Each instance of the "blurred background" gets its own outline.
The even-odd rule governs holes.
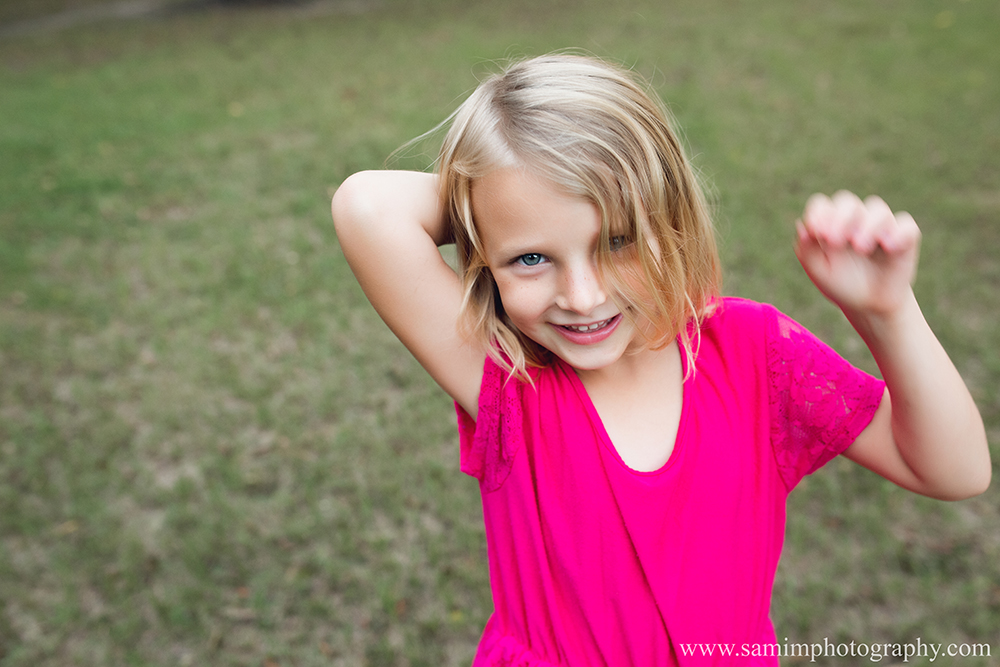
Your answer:
[[[1000,435],[1000,81],[1000,4],[989,0],[576,1],[320,0],[314,2],[7,0],[0,5],[0,666],[120,665],[401,666],[468,665],[491,607],[477,484],[459,472],[453,407],[375,316],[345,264],[329,220],[329,200],[341,180],[356,170],[380,167],[393,150],[441,121],[499,61],[572,47],[628,65],[649,79],[682,125],[693,160],[711,186],[726,272],[725,293],[773,302],[867,370],[877,369],[841,315],[814,290],[791,253],[792,225],[810,192],[849,188],[912,212],[925,232],[917,290],[924,312],[978,399],[996,457]],[[993,657],[961,660],[962,665],[1000,665],[1000,483],[976,500],[947,504],[916,497],[843,460],[808,478],[791,496],[789,530],[771,612],[781,641],[989,643]],[[428,169],[436,147],[428,140],[392,165]]]

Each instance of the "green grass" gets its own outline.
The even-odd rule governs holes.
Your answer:
[[[1000,10],[995,3],[934,1],[745,3],[678,1],[465,3],[429,0],[204,11],[0,38],[0,665],[467,665],[491,607],[477,486],[459,472],[452,407],[369,308],[342,258],[329,220],[328,197],[348,173],[378,166],[393,149],[441,120],[497,59],[575,46],[627,63],[652,79],[683,127],[696,162],[714,186],[728,292],[774,302],[867,369],[874,365],[841,317],[809,284],[791,253],[791,225],[809,193],[845,187],[878,194],[915,215],[924,233],[917,297],[980,404],[994,449],[1000,438],[1000,262],[1000,114]],[[772,609],[779,636],[794,640],[988,642],[993,661],[962,660],[961,664],[1000,664],[1000,492],[952,505],[910,495],[845,461],[836,461],[792,494],[788,537]]]

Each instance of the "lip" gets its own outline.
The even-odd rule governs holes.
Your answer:
[[[599,343],[608,338],[614,331],[624,316],[620,313],[609,319],[605,325],[592,331],[585,332],[577,331],[570,329],[565,325],[551,324],[567,341],[579,345],[591,345]]]

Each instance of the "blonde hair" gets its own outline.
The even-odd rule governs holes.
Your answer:
[[[517,167],[540,174],[565,193],[587,199],[598,207],[602,220],[597,265],[614,299],[638,322],[652,349],[662,349],[679,334],[689,373],[693,371],[700,322],[713,308],[720,290],[721,274],[714,232],[704,195],[662,104],[630,72],[596,59],[577,55],[554,54],[516,62],[484,81],[445,123],[451,122],[437,161],[442,193],[457,250],[464,293],[461,325],[467,334],[480,340],[497,363],[521,379],[528,379],[527,368],[551,364],[551,354],[515,328],[504,311],[473,217],[471,194],[473,181],[499,169]],[[625,235],[631,243],[627,254],[612,251],[610,238]],[[686,327],[693,320],[695,336]]]

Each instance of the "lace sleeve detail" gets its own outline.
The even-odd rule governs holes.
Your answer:
[[[790,490],[807,474],[812,473],[849,447],[870,422],[881,401],[884,388],[883,382],[853,367],[832,349],[796,322],[775,310],[769,321],[767,343],[767,359],[771,421],[771,437],[777,464],[786,486]]]
[[[515,458],[523,443],[523,423],[521,405],[524,384],[516,379],[508,379],[508,375],[487,356],[479,395],[477,419],[473,420],[463,408],[456,403],[461,451],[461,470],[480,481],[483,493],[498,490],[510,473]]]

